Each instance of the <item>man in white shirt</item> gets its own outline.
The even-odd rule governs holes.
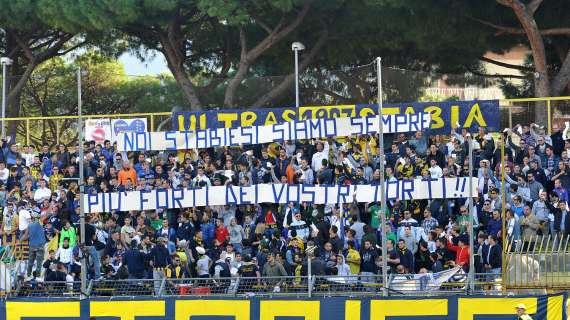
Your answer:
[[[40,179],[39,182],[39,186],[37,190],[35,191],[34,196],[34,201],[36,202],[40,202],[51,197],[51,191],[48,187],[47,189],[47,184],[45,179]]]
[[[24,153],[21,154],[22,157],[25,161],[25,165],[29,167],[30,166],[32,165],[34,161],[35,151],[33,146],[31,145],[29,146],[24,146]]]
[[[430,162],[430,167],[428,170],[430,174],[431,178],[440,178],[443,176],[443,172],[441,168],[437,165],[437,161],[435,159],[431,159]]]
[[[211,182],[209,178],[205,175],[204,168],[200,167],[198,170],[196,177],[192,180],[192,186],[195,187],[200,187],[211,186]]]
[[[1,162],[0,163],[0,181],[2,181],[5,185],[9,177],[9,171],[6,167],[5,163]]]
[[[309,235],[309,228],[306,223],[306,222],[301,219],[301,214],[298,209],[294,208],[294,219],[290,226],[289,231],[289,237],[292,237],[291,232],[292,230],[296,230],[296,235],[305,241],[306,241]]]
[[[311,166],[314,172],[318,172],[322,167],[322,160],[324,159],[328,159],[329,151],[329,145],[328,141],[320,141],[320,140],[316,142],[316,147],[317,151],[313,154],[311,164]]]
[[[18,225],[20,232],[22,235],[24,231],[28,229],[29,224],[30,224],[32,219],[31,214],[31,210],[30,210],[25,207],[21,207],[21,208],[18,215],[19,217],[19,225]]]

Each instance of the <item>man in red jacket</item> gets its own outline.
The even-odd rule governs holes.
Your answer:
[[[456,254],[455,264],[462,267],[466,270],[469,268],[469,239],[466,237],[460,237],[459,239],[458,246],[453,245],[452,238],[450,234],[448,237],[448,249],[454,251]]]

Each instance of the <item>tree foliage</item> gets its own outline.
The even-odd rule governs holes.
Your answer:
[[[83,113],[88,114],[115,114],[120,113],[170,111],[172,106],[180,105],[184,100],[171,76],[165,75],[160,77],[146,76],[132,78],[126,75],[122,64],[114,59],[90,51],[79,56],[74,61],[68,62],[59,57],[52,59],[38,67],[26,84],[21,95],[21,103],[22,113],[31,116],[72,116],[77,114],[77,71],[81,66],[82,74],[82,91]],[[59,140],[68,142],[77,140],[76,119],[65,119],[57,122],[53,120],[37,121],[31,124],[29,135],[32,143],[45,143],[54,144]],[[26,136],[26,124],[22,121],[17,128],[19,136]]]

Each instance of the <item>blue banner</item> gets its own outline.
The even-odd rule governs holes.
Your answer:
[[[517,319],[516,306],[523,304],[528,314],[535,320],[566,320],[566,294],[544,296],[432,296],[428,297],[350,298],[332,297],[307,299],[279,298],[221,299],[186,296],[175,298],[156,299],[147,297],[100,299],[73,300],[67,299],[14,299],[0,302],[0,320],[39,319],[53,318],[60,319],[89,319],[93,318],[118,319],[161,319],[232,318],[236,320],[262,320],[294,317],[315,320],[366,320],[387,319],[410,320],[428,319],[451,320],[478,320]]]
[[[173,113],[173,127],[175,131],[193,131],[197,129],[232,128],[247,126],[264,126],[289,121],[322,118],[355,117],[363,117],[378,114],[378,108],[377,104],[359,104],[355,105],[323,106],[306,106],[298,108],[269,108],[251,109],[217,110],[196,112],[184,111]],[[499,131],[500,123],[499,100],[476,100],[474,101],[433,102],[421,102],[390,104],[384,104],[384,114],[396,114],[430,112],[432,121],[430,129],[432,134],[447,134],[458,124],[463,128],[467,128],[471,131],[475,131],[480,126],[488,128],[490,132]]]

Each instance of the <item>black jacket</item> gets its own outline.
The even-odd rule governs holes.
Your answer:
[[[496,244],[492,246],[483,247],[482,253],[483,257],[483,260],[484,264],[488,264],[491,265],[491,268],[501,268],[502,266],[502,253],[501,246],[497,244]]]
[[[554,223],[554,230],[558,232],[562,231],[561,230],[562,215],[563,215],[562,211],[558,208],[554,208],[554,209],[555,210],[551,209],[551,213],[553,214],[555,218]],[[565,229],[565,234],[570,234],[570,212],[567,212],[566,215],[564,223]]]

